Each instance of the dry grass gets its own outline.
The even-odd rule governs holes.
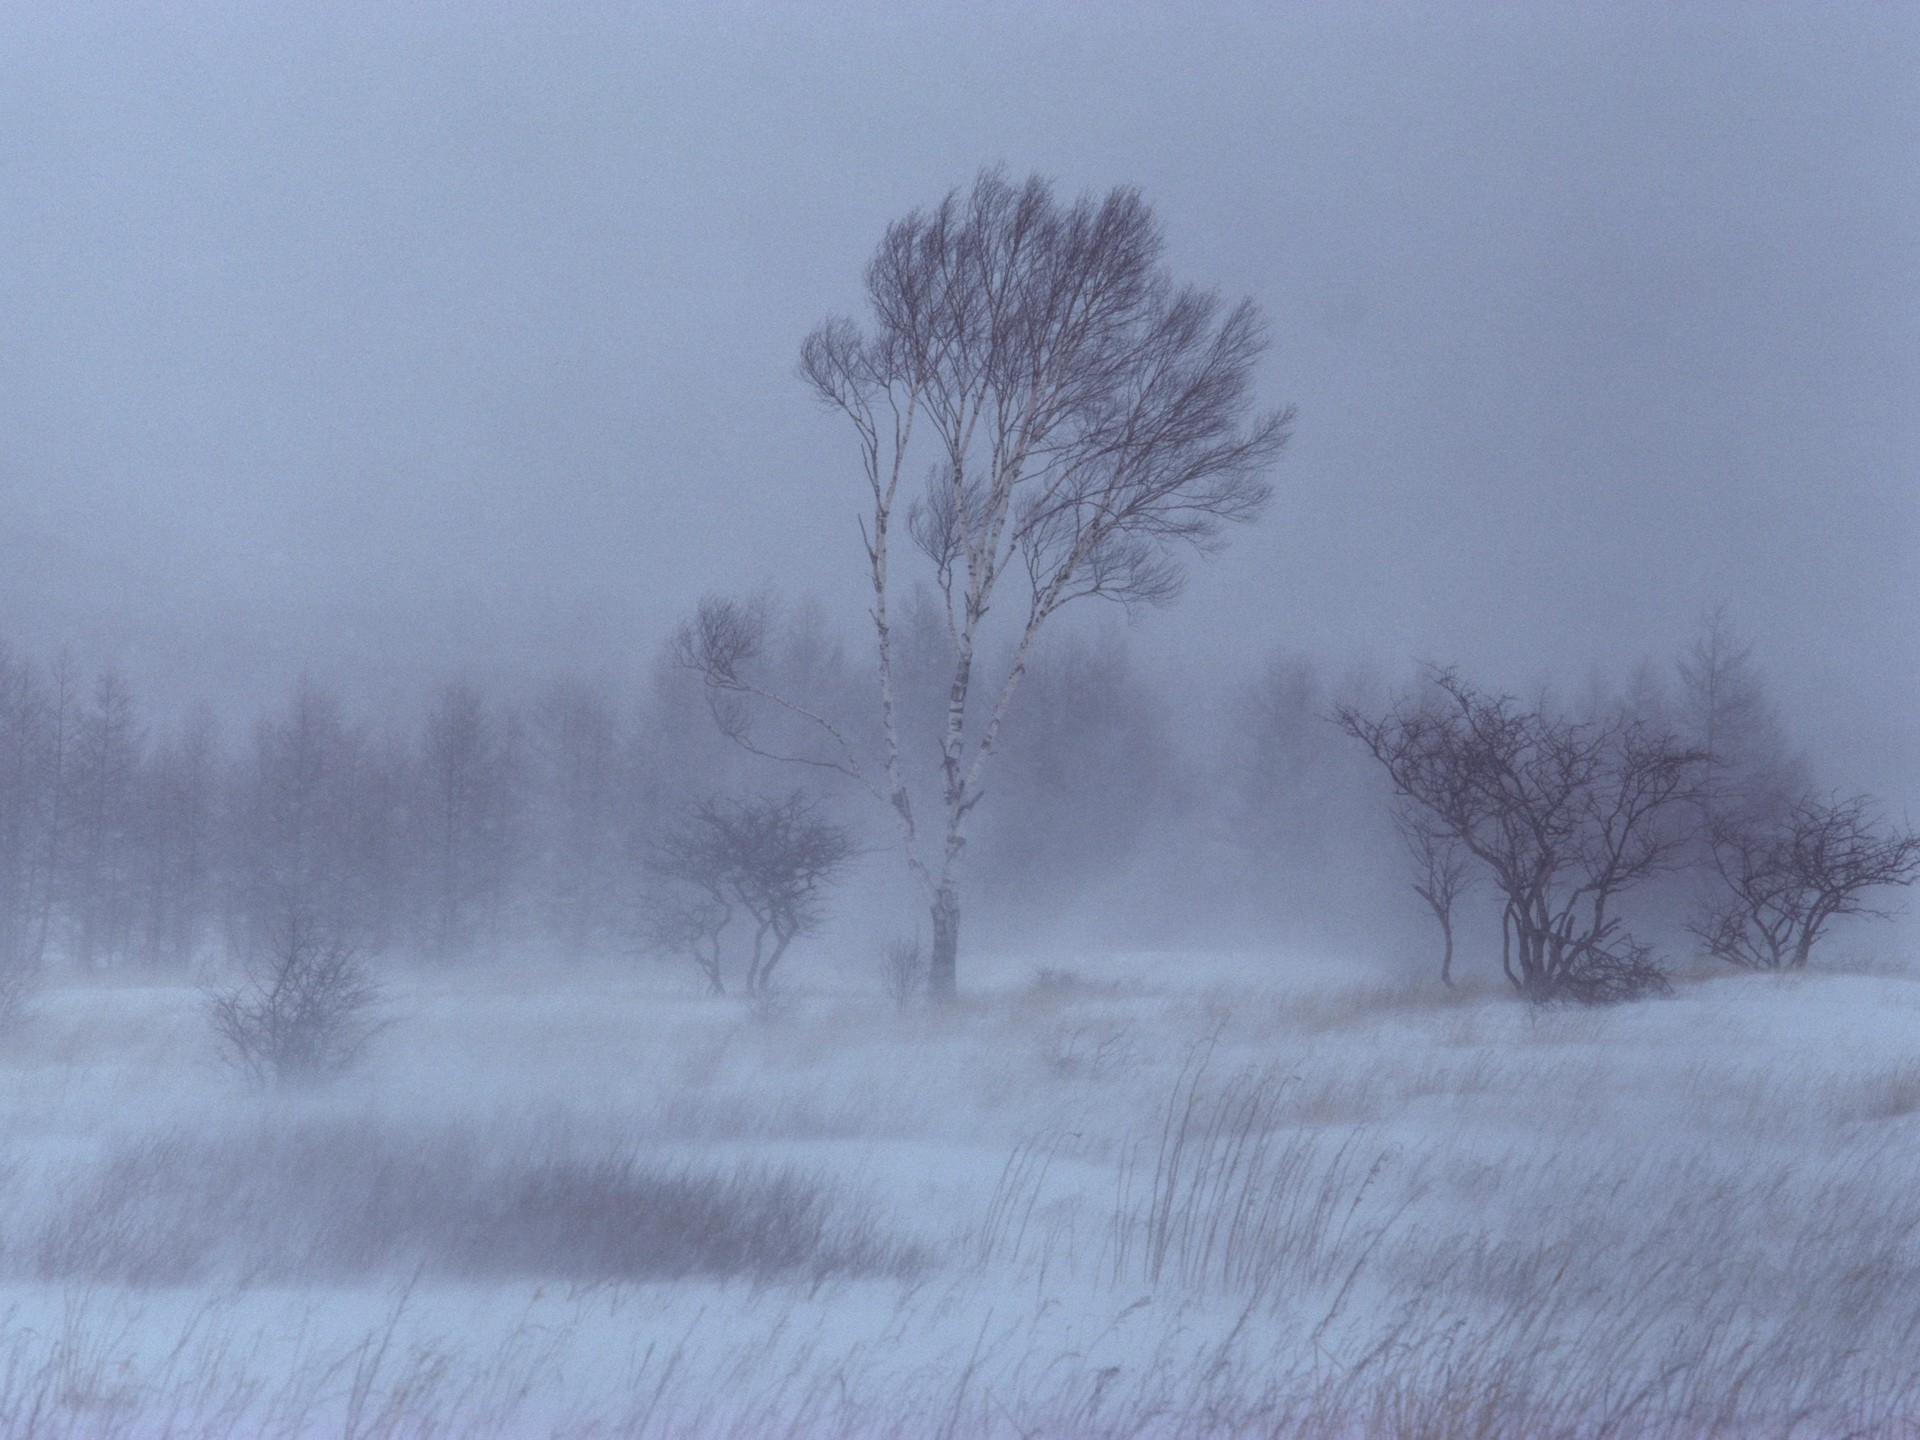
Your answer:
[[[412,1274],[441,1279],[531,1278],[586,1282],[743,1277],[758,1281],[904,1273],[918,1263],[910,1248],[887,1239],[873,1214],[816,1177],[757,1166],[718,1170],[649,1162],[626,1146],[537,1141],[530,1136],[452,1127],[421,1133],[366,1122],[291,1120],[249,1132],[195,1135],[172,1131],[128,1142],[44,1200],[45,1216],[6,1256],[14,1272],[37,1279],[151,1285],[295,1283]]]
[[[650,1025],[648,1045],[586,1056],[565,1076],[575,1128],[540,1140],[527,1121],[458,1119],[443,1096],[390,1112],[342,1114],[343,1100],[264,1104],[247,1125],[125,1124],[95,1159],[1,1180],[0,1268],[21,1311],[0,1325],[0,1434],[60,1436],[790,1436],[1341,1440],[1722,1440],[1920,1437],[1920,1122],[1920,991],[1891,978],[1811,979],[1789,988],[1716,982],[1631,1010],[1534,1016],[1495,992],[1471,998],[1383,987],[1294,1002],[1255,992],[1148,996],[1084,987],[896,1018],[877,996],[756,1026],[732,1010],[688,1003],[679,1022],[643,1007],[593,1018],[610,1038]],[[339,1295],[374,1293],[415,1276],[396,1317],[327,1318]],[[495,1042],[476,1034],[471,1062],[442,1041],[446,1097],[464,1094]],[[892,1207],[879,1212],[815,1176],[845,1172]],[[43,1103],[92,1116],[85,1081]],[[54,1129],[16,1097],[12,1119]],[[1107,1035],[1125,1058],[1099,1064]]]

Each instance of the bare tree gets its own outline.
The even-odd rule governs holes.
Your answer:
[[[369,971],[361,947],[314,918],[310,910],[297,909],[289,913],[273,942],[247,960],[245,981],[240,987],[210,992],[207,1000],[208,1014],[224,1058],[254,1079],[283,1085],[311,1083],[333,1077],[351,1068],[387,1023],[378,1013],[384,992]]]
[[[722,938],[735,916],[744,915],[752,927],[744,958],[744,986],[749,993],[764,993],[793,940],[817,928],[823,918],[824,890],[856,854],[852,839],[843,828],[821,817],[816,803],[802,791],[786,795],[738,801],[711,799],[691,807],[680,824],[658,840],[648,865],[656,878],[670,883],[651,903],[650,938],[661,948],[688,954],[701,969],[714,993],[724,993]]]
[[[1214,294],[1176,285],[1162,264],[1163,238],[1147,204],[1130,188],[1064,205],[1038,176],[1018,185],[996,170],[889,227],[865,272],[872,328],[839,318],[818,328],[803,345],[800,376],[853,429],[869,499],[861,524],[878,674],[879,760],[864,757],[845,727],[770,690],[753,670],[762,625],[749,607],[711,600],[681,636],[681,656],[705,676],[722,725],[744,741],[755,709],[772,705],[813,724],[825,748],[798,758],[848,774],[895,814],[907,862],[932,909],[931,991],[943,999],[956,992],[961,858],[990,757],[1042,626],[1066,604],[1098,597],[1131,606],[1169,604],[1181,590],[1183,550],[1216,548],[1227,525],[1256,517],[1270,495],[1264,473],[1284,441],[1291,412],[1254,413],[1248,389],[1265,339],[1250,302],[1225,308]],[[903,525],[942,604],[948,663],[945,706],[934,739],[939,820],[925,825],[910,782],[893,632],[904,574],[897,531]],[[984,676],[989,615],[1001,615],[1007,659],[997,677]],[[917,474],[928,478],[917,498],[901,493]]]
[[[79,716],[73,760],[75,844],[71,852],[67,890],[73,960],[81,969],[93,969],[124,958],[133,938],[135,882],[134,857],[137,788],[142,777],[144,740],[128,685],[116,670],[106,669],[98,678],[90,703]]]
[[[1711,838],[1714,871],[1722,883],[1722,892],[1693,927],[1710,955],[1748,969],[1802,969],[1829,922],[1852,915],[1887,916],[1886,911],[1867,907],[1867,891],[1912,884],[1920,875],[1920,833],[1887,827],[1866,796],[1820,798],[1803,794],[1779,819],[1721,815],[1714,823]]]
[[[219,762],[219,733],[211,710],[199,706],[182,732],[155,748],[145,789],[145,814],[142,829],[142,944],[152,963],[185,967],[195,958],[207,927],[216,889],[214,863],[218,820],[217,789]]]
[[[37,972],[43,957],[42,903],[52,887],[49,833],[53,817],[55,781],[54,765],[53,702],[37,665],[0,645],[0,976]]]
[[[1305,943],[1320,943],[1320,927],[1335,909],[1384,916],[1401,881],[1386,882],[1379,858],[1393,843],[1391,795],[1373,764],[1326,721],[1344,703],[1366,709],[1378,691],[1364,671],[1352,671],[1330,684],[1312,658],[1281,651],[1231,691],[1218,716],[1224,724],[1211,759],[1213,832],[1239,879],[1225,897],[1258,897],[1261,924]]]
[[[705,978],[711,994],[720,995],[726,993],[723,941],[735,911],[723,890],[713,890],[681,872],[680,865],[658,864],[656,879],[679,883],[654,884],[641,898],[640,937],[644,947],[689,958]]]
[[[1739,815],[1753,821],[1780,815],[1807,786],[1806,761],[1792,752],[1768,695],[1764,676],[1722,606],[1703,615],[1696,638],[1677,663],[1685,728],[1691,740],[1710,755],[1708,806],[1715,816]]]
[[[600,947],[615,921],[617,895],[625,883],[621,827],[628,817],[631,784],[616,703],[601,687],[578,681],[556,684],[545,693],[534,710],[530,739],[537,785],[534,815],[542,841],[541,907],[549,931],[564,954],[576,957]]]
[[[1413,889],[1433,913],[1443,933],[1442,981],[1449,989],[1454,985],[1453,966],[1455,949],[1454,910],[1456,901],[1473,883],[1466,851],[1456,836],[1430,822],[1418,806],[1403,803],[1395,811],[1395,822],[1414,867]]]
[[[424,722],[420,759],[418,816],[429,922],[428,949],[441,958],[457,955],[498,934],[506,902],[520,798],[518,736],[513,726],[492,712],[473,685],[457,681],[440,688]]]
[[[1681,862],[1692,832],[1707,756],[1625,709],[1598,721],[1576,721],[1521,707],[1513,698],[1485,696],[1450,671],[1437,674],[1433,693],[1374,719],[1344,708],[1337,719],[1385,768],[1394,786],[1437,836],[1451,840],[1484,865],[1503,898],[1503,966],[1510,981],[1530,1001],[1618,999],[1665,984],[1645,947],[1622,933],[1613,906],[1623,891]]]
[[[41,882],[37,899],[37,932],[32,949],[37,958],[47,957],[53,945],[57,921],[67,895],[70,866],[68,860],[74,785],[74,741],[77,681],[71,654],[63,648],[52,663],[48,693],[48,743],[44,759],[45,810],[41,818],[42,843]]]
[[[281,713],[262,716],[255,726],[250,754],[236,788],[236,814],[228,838],[235,881],[229,923],[229,949],[242,955],[263,952],[293,925],[321,924],[330,934],[366,934],[368,927],[367,878],[358,795],[367,774],[368,737],[346,719],[339,701],[309,676],[302,675]]]

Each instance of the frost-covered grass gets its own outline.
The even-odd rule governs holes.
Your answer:
[[[1013,963],[949,1012],[899,1015],[883,994],[809,992],[752,1012],[662,977],[615,971],[426,976],[396,983],[396,1021],[364,1073],[314,1093],[251,1092],[216,1063],[193,990],[166,986],[56,988],[0,1051],[9,1150],[0,1173],[0,1434],[64,1436],[849,1436],[1708,1437],[1920,1436],[1920,982],[1900,974],[1709,978],[1634,1008],[1531,1013],[1497,990],[1460,993],[1201,957],[1128,957],[1047,971]]]

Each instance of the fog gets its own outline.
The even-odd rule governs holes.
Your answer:
[[[559,659],[630,670],[705,590],[769,581],[858,616],[857,482],[845,441],[790,377],[799,339],[822,317],[855,308],[860,268],[886,223],[997,161],[1075,190],[1138,184],[1165,224],[1178,274],[1260,303],[1275,337],[1263,382],[1302,411],[1275,508],[1142,641],[1225,659],[1249,642],[1460,662],[1516,686],[1563,669],[1675,649],[1705,607],[1726,602],[1769,658],[1787,705],[1866,783],[1912,791],[1904,718],[1916,705],[1914,206],[1916,24],[1899,9],[1647,7],[1115,13],[757,8],[664,18],[618,7],[114,7],[19,7],[4,22],[5,385],[5,615],[16,639],[78,645],[180,695],[258,689],[308,666],[399,675],[521,669]]]
[[[1902,7],[1778,4],[1140,6],[22,3],[0,15],[0,1119],[18,1144],[0,1175],[0,1431],[193,1434],[1068,1435],[1698,1436],[1799,1426],[1888,1435],[1919,1425],[1914,1019],[1920,683],[1920,16]],[[1172,604],[1072,600],[1020,651],[1021,587],[1061,532],[1040,532],[980,616],[979,667],[958,680],[937,549],[984,514],[921,429],[901,521],[885,657],[874,648],[875,493],[802,345],[833,316],[871,324],[868,260],[903,216],[1033,174],[1062,208],[1136,187],[1175,281],[1253,303],[1264,322],[1210,440],[1291,406],[1285,449],[1217,506],[1215,552],[1129,531],[1075,573],[1171,557],[1185,582]],[[1112,386],[1035,463],[1099,472]],[[1128,323],[1149,332],[1177,306],[1155,279]],[[836,351],[857,389],[875,352]]]

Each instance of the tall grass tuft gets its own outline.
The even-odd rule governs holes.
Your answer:
[[[1123,1167],[1111,1227],[1111,1278],[1264,1300],[1344,1282],[1367,1259],[1418,1193],[1417,1176],[1401,1175],[1398,1201],[1383,1205],[1382,1184],[1400,1156],[1395,1148],[1369,1143],[1363,1130],[1333,1136],[1293,1125],[1289,1092],[1296,1078],[1273,1068],[1245,1071],[1210,1085],[1204,1052],[1189,1059],[1161,1113],[1150,1168],[1137,1156]]]

